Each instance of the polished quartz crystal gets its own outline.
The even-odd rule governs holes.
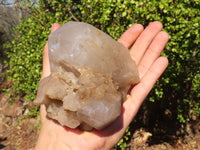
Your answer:
[[[37,104],[45,104],[48,117],[57,120],[62,125],[72,128],[80,127],[84,130],[90,130],[94,128],[100,130],[112,123],[121,114],[122,102],[126,99],[127,93],[131,85],[136,84],[139,80],[137,68],[135,63],[130,57],[129,50],[106,34],[98,29],[87,23],[75,22],[68,22],[51,34],[50,34],[48,42],[50,66],[51,74],[47,77],[40,81],[37,94],[37,98],[34,102]]]

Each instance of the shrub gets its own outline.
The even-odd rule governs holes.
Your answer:
[[[180,1],[176,0],[156,0],[149,0],[145,1],[139,0],[97,0],[80,0],[39,0],[37,5],[33,5],[30,3],[20,3],[18,6],[30,13],[32,17],[28,17],[25,21],[21,21],[20,25],[15,30],[18,34],[9,46],[10,50],[7,54],[10,59],[8,63],[10,67],[9,72],[8,70],[9,79],[13,81],[13,92],[16,94],[22,93],[27,100],[33,100],[35,97],[37,88],[41,73],[42,65],[42,51],[50,32],[51,25],[55,22],[62,24],[70,20],[80,21],[89,23],[106,32],[111,35],[114,39],[118,39],[123,32],[132,25],[136,23],[140,23],[146,26],[151,22],[155,20],[162,22],[164,26],[164,30],[168,32],[170,36],[170,40],[165,49],[165,52],[161,55],[169,57],[169,65],[165,73],[156,85],[148,98],[150,102],[159,103],[162,109],[170,109],[173,114],[175,114],[179,121],[183,123],[190,120],[194,116],[198,117],[200,114],[200,78],[200,52],[199,54],[200,32],[199,27],[200,19],[199,12],[200,4],[200,0],[184,0]]]

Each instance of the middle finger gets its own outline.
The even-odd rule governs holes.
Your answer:
[[[160,22],[154,21],[156,22],[151,23],[142,33],[137,40],[133,46],[130,52],[131,55],[135,61],[137,65],[138,65],[147,49],[150,44],[155,36],[156,36],[157,33],[161,31],[163,26],[162,25]]]
[[[147,71],[153,62],[159,57],[163,50],[165,46],[168,41],[169,37],[168,33],[164,32],[166,31],[162,31],[158,33],[151,43],[149,47],[142,58],[139,64],[138,63],[138,68],[140,75],[141,78]]]

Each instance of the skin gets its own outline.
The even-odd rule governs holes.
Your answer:
[[[137,113],[139,109],[145,98],[151,90],[154,85],[166,68],[168,64],[168,59],[160,56],[169,38],[168,34],[162,30],[163,26],[160,22],[155,21],[148,26],[144,29],[142,25],[138,24],[134,25],[125,32],[118,41],[126,47],[131,49],[130,54],[134,61],[136,62],[141,80],[138,84],[134,85],[127,99],[123,104],[122,112],[119,118],[106,128],[100,131],[93,130],[92,132],[88,132],[82,131],[78,129],[71,129],[61,125],[47,117],[45,106],[41,104],[41,111],[40,109],[41,119],[41,123],[42,125],[37,144],[36,145],[35,150],[66,150],[70,149],[77,150],[83,149],[92,150],[108,150],[112,148],[118,142]],[[50,74],[50,68],[48,54],[48,43],[44,47],[43,62],[43,71],[41,79],[42,79]],[[61,26],[58,23],[53,24],[51,32],[53,32]]]

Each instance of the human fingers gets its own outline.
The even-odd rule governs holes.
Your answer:
[[[168,64],[168,62],[167,58],[163,57],[159,57],[151,66],[149,69],[138,84],[135,85],[127,99],[123,104],[123,110],[121,116],[110,126],[101,131],[100,133],[101,137],[103,135],[108,135],[108,133],[113,133],[114,130],[114,134],[107,137],[106,138],[107,143],[109,144],[117,142],[122,136],[137,113],[141,105],[145,98],[148,94],[152,88],[155,83],[166,68]],[[115,128],[119,128],[115,126],[119,126],[120,127],[120,125],[123,125],[123,128],[120,128],[120,129],[119,132],[116,132]],[[99,133],[94,132],[94,133],[98,134]],[[122,118],[124,119],[119,119]]]
[[[125,120],[124,125],[125,127],[129,127],[128,126],[136,114],[144,100],[151,90],[158,79],[162,74],[165,70],[168,64],[168,59],[164,57],[159,57],[151,66],[144,76],[142,78],[140,82],[133,88],[127,101],[125,101],[123,105],[124,109],[125,110],[123,115],[124,115]]]
[[[61,25],[57,23],[55,23],[52,25],[51,32],[52,33],[56,30],[61,27]]]
[[[130,48],[140,34],[143,30],[144,29],[142,25],[138,24],[136,24],[134,25],[128,29],[128,30],[124,32],[118,41],[119,42],[125,46],[125,47]]]
[[[40,80],[41,80],[46,77],[50,74],[50,67],[48,55],[48,43],[46,43],[44,48],[43,51],[43,62],[42,75]]]
[[[162,25],[160,22],[156,21],[152,23],[143,31],[134,44],[130,52],[132,57],[136,62],[137,66],[138,65],[140,61],[147,49],[150,44],[156,35],[161,31],[163,26]]]
[[[41,78],[41,80],[45,77],[47,77],[50,73],[50,66],[49,62],[48,49],[48,41],[45,45],[43,52],[43,70]],[[57,23],[55,23],[52,25],[51,32],[52,33],[60,27],[61,25]]]
[[[138,70],[141,78],[144,74],[145,74],[154,61],[159,57],[163,50],[165,46],[169,39],[169,37],[168,33],[167,33],[163,31],[159,32],[153,40],[149,47],[142,58],[139,64],[138,65]]]

